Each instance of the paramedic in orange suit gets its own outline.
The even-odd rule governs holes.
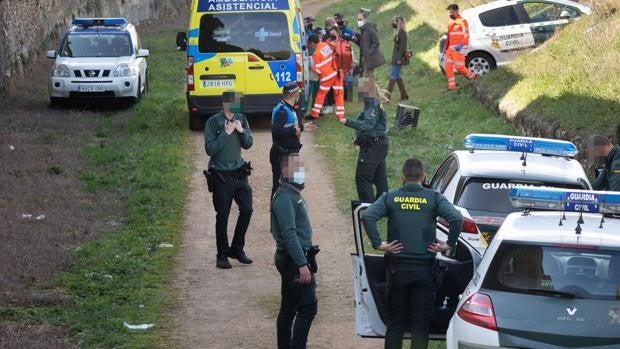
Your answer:
[[[456,87],[456,83],[454,71],[455,68],[462,75],[471,80],[476,79],[476,74],[468,70],[465,66],[465,53],[468,47],[469,41],[469,35],[468,24],[466,20],[460,16],[458,5],[453,4],[447,7],[451,18],[448,24],[447,40],[445,42],[444,52],[445,64],[445,71],[448,82],[448,90],[454,90]]]
[[[338,69],[335,60],[334,42],[338,41],[340,33],[335,27],[330,28],[330,40],[326,42],[319,42],[313,54],[314,69],[319,74],[319,88],[310,116],[315,119],[319,117],[320,113],[325,97],[331,88],[333,88],[336,105],[336,117],[340,119],[344,118],[344,73]]]

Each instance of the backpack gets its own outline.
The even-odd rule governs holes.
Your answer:
[[[336,64],[336,68],[342,70],[346,73],[352,69],[353,65],[353,55],[351,46],[349,42],[345,40],[340,40],[334,43],[335,49],[334,56]]]

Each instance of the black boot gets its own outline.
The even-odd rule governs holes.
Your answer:
[[[239,251],[241,252],[237,252],[232,255],[231,258],[237,259],[240,263],[245,264],[252,264],[253,262],[253,260],[248,257],[243,251]]]
[[[216,267],[220,269],[231,269],[232,267],[227,257],[225,256],[218,256],[217,258]]]

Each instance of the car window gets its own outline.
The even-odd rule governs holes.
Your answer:
[[[480,20],[482,24],[487,27],[497,27],[515,25],[520,24],[517,14],[513,6],[506,6],[484,12],[479,15]]]
[[[533,186],[534,187],[550,187],[572,189],[587,189],[577,184],[534,182],[527,182],[502,179],[474,178],[467,181],[459,198],[457,204],[459,206],[471,210],[502,213],[516,212],[520,210],[512,205],[509,195],[513,188]]]
[[[128,56],[132,55],[132,49],[131,40],[128,34],[94,34],[70,34],[65,37],[61,50],[60,55],[64,57],[115,57]]]
[[[211,53],[244,52],[252,52],[264,60],[288,60],[291,56],[291,47],[288,28],[287,19],[284,13],[223,13],[221,14],[206,14],[201,17],[199,39],[199,51]]]
[[[522,4],[523,7],[529,18],[531,23],[551,21],[555,21],[560,19],[560,15],[562,11],[560,7],[554,4],[543,2],[527,2]]]
[[[453,155],[442,164],[433,178],[430,184],[431,188],[441,193],[443,193],[450,181],[454,176],[458,170],[458,162]]]
[[[500,246],[492,261],[483,283],[482,287],[486,289],[507,292],[555,296],[572,295],[577,298],[590,299],[597,299],[620,300],[620,250],[599,248],[598,247],[550,246],[504,242]]]

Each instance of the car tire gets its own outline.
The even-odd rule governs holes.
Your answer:
[[[144,97],[148,92],[148,71],[146,71],[145,74],[145,81],[143,95]]]
[[[478,51],[476,51],[471,53],[467,56],[466,63],[467,68],[475,73],[480,76],[485,74],[496,68],[496,63],[493,57],[489,53]]]
[[[190,130],[195,131],[200,131],[204,129],[205,124],[205,120],[203,116],[201,114],[197,113],[189,112],[189,126]]]
[[[64,100],[63,98],[54,97],[50,97],[50,106],[53,108],[55,108],[63,106],[65,101]]]
[[[136,91],[136,96],[132,97],[131,98],[134,104],[138,103],[143,95],[142,90],[142,80],[140,76],[139,78]]]

